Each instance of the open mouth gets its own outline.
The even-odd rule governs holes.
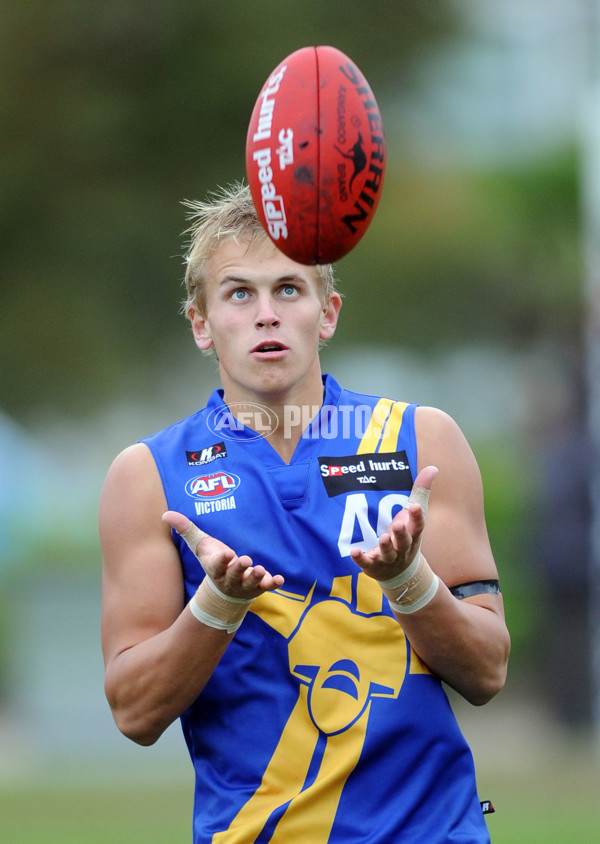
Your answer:
[[[255,347],[252,351],[255,353],[263,354],[277,352],[285,351],[287,347],[279,343],[273,342],[265,342]]]

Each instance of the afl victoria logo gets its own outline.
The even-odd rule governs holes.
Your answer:
[[[222,472],[197,476],[188,481],[184,489],[188,495],[196,500],[219,499],[232,495],[235,490],[239,487],[241,482],[239,477],[234,474]]]

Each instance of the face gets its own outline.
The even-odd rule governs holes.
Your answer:
[[[320,340],[326,340],[333,336],[341,303],[339,295],[335,293],[327,303],[322,297],[320,281],[314,268],[296,263],[277,250],[266,238],[250,245],[232,240],[225,241],[207,260],[205,290],[206,312],[203,316],[194,308],[189,313],[197,345],[204,350],[214,349],[218,358],[226,401],[258,401],[263,403],[314,402],[317,389],[322,399],[321,374],[318,352]]]

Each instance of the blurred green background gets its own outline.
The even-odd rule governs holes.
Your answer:
[[[354,58],[375,91],[386,127],[389,166],[377,217],[362,242],[337,267],[345,302],[338,334],[323,354],[324,366],[348,387],[441,406],[456,418],[475,449],[483,474],[490,534],[501,574],[514,651],[507,689],[483,710],[454,701],[478,764],[482,799],[492,799],[498,810],[488,823],[494,842],[590,840],[600,825],[597,737],[590,643],[597,619],[590,609],[592,456],[587,412],[586,337],[590,310],[584,197],[589,194],[586,126],[600,120],[590,95],[600,51],[596,0],[403,0],[272,2],[189,0],[4,0],[0,9],[0,454],[0,816],[10,842],[186,841],[191,835],[191,770],[176,724],[153,749],[136,748],[119,735],[103,698],[99,627],[100,562],[95,512],[102,480],[113,456],[126,445],[197,409],[217,383],[216,369],[199,356],[180,314],[185,199],[202,198],[215,186],[244,178],[245,130],[257,95],[270,70],[291,51],[309,44],[332,44]]]

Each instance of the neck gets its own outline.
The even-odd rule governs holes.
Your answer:
[[[264,431],[270,444],[285,462],[289,462],[305,429],[318,414],[323,404],[324,390],[319,372],[319,378],[310,385],[310,389],[291,391],[284,396],[265,394],[242,397],[235,391],[225,390],[224,399],[232,414],[241,423],[257,431]]]

